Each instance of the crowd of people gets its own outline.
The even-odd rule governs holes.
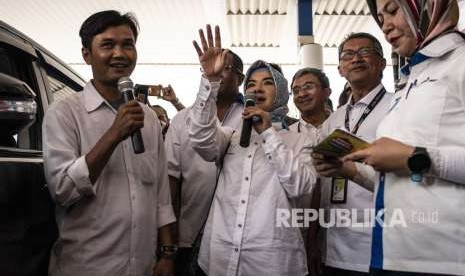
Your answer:
[[[406,58],[398,91],[381,84],[386,63],[379,38],[367,33],[351,33],[338,45],[339,73],[347,82],[335,112],[329,103],[330,81],[324,71],[316,68],[303,68],[297,71],[289,84],[278,64],[261,60],[254,61],[245,73],[243,61],[235,52],[223,48],[219,26],[199,30],[199,39],[193,43],[201,68],[200,82],[194,105],[184,108],[170,85],[162,98],[172,103],[179,112],[170,120],[163,108],[125,99],[118,86],[120,79],[131,75],[137,63],[136,43],[139,29],[135,16],[111,10],[94,13],[81,25],[82,57],[92,67],[93,76],[83,90],[51,105],[46,114],[43,127],[45,175],[56,209],[59,237],[52,248],[49,273],[54,276],[93,275],[153,275],[157,276],[228,275],[349,275],[402,276],[425,275],[465,275],[465,203],[461,198],[465,188],[465,35],[457,30],[458,10],[457,0],[367,0],[372,14],[396,54]],[[317,150],[317,145],[336,130],[341,129],[368,142],[369,146],[344,156],[336,156]],[[319,218],[303,216],[303,223],[297,223],[295,210],[318,210]],[[145,151],[135,155],[131,141],[136,132],[142,139]],[[348,220],[353,223],[328,227],[322,220],[336,213],[336,221]],[[296,120],[287,116],[290,96],[301,114]],[[413,220],[420,215],[431,214],[430,220]],[[351,211],[343,216],[341,210]]]

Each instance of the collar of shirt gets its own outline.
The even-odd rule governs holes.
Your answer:
[[[459,47],[463,44],[463,39],[458,33],[452,32],[443,35],[437,38],[423,48],[412,56],[406,65],[401,68],[401,72],[406,76],[410,75],[410,72],[413,67],[431,58],[437,58],[442,56],[454,50]]]
[[[348,99],[347,108],[351,108],[356,105],[359,105],[368,106],[373,99],[379,91],[383,88],[383,84],[381,83],[380,83],[366,95],[356,103],[354,104],[352,104],[352,93],[349,100]]]
[[[87,112],[89,113],[95,110],[99,107],[104,103],[108,104],[110,106],[102,96],[98,92],[93,85],[91,81],[89,81],[85,86],[82,93],[83,93],[85,107]]]
[[[322,124],[321,123],[319,127],[316,127],[310,123],[306,122],[304,119],[300,118],[299,122],[302,127],[304,127],[309,130],[312,129],[318,129],[320,128]]]

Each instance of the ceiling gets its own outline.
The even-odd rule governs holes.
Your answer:
[[[192,44],[192,39],[197,39],[198,29],[208,23],[217,24],[221,27],[223,43],[240,54],[248,64],[260,57],[281,64],[298,64],[297,15],[297,0],[133,0],[129,1],[115,0],[0,0],[0,18],[31,37],[70,64],[82,64],[78,31],[83,20],[96,11],[114,9],[125,12],[133,12],[139,20],[141,31],[138,42],[139,64],[194,64],[198,62]],[[313,0],[315,41],[328,49],[335,47],[346,34],[353,31],[378,31],[370,17],[365,1],[357,0]],[[325,62],[333,63],[330,57]]]

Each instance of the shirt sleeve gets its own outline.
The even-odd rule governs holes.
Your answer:
[[[220,83],[210,83],[207,78],[202,77],[198,94],[195,102],[188,113],[191,120],[189,126],[189,142],[194,150],[205,160],[209,162],[215,161],[217,163],[221,162],[224,153],[234,131],[228,127],[221,127],[217,119],[216,98]]]
[[[461,184],[465,184],[465,150],[462,148],[451,147],[447,148],[426,148],[430,156],[432,163],[431,169],[429,175],[434,177],[438,177],[445,180],[456,183]]]
[[[163,143],[163,139],[161,129],[157,124],[156,130],[154,136],[157,141],[158,148],[157,151],[158,157],[157,155],[158,164],[159,168],[157,170],[158,174],[155,180],[158,184],[157,197],[157,208],[158,228],[165,226],[176,221],[176,219],[173,208],[171,198],[170,188],[167,169],[167,161],[165,153],[165,148]]]
[[[89,178],[89,170],[83,154],[79,151],[79,139],[78,126],[71,113],[64,103],[58,103],[50,107],[44,119],[43,128],[43,140],[44,166],[46,179],[52,198],[59,204],[63,206],[68,207],[79,201],[83,197],[96,195],[96,191]]]
[[[183,117],[181,113],[178,113],[171,121],[170,128],[169,126],[165,139],[165,143],[164,141],[166,151],[167,165],[168,175],[174,177],[178,179],[181,177],[181,153],[180,155],[181,142],[180,135],[181,137],[181,132],[184,122],[181,117]]]
[[[294,198],[299,197],[305,194],[311,194],[313,188],[317,180],[317,174],[313,166],[310,154],[313,143],[310,138],[305,136],[298,142],[303,144],[302,145],[299,152],[296,153],[290,149],[288,149],[276,132],[273,127],[268,129],[260,134],[264,138],[263,147],[267,159],[276,169],[280,183],[287,194],[289,198]]]

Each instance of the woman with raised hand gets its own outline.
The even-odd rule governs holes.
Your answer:
[[[289,94],[286,80],[282,74],[267,62],[257,61],[251,65],[246,75],[244,87],[247,97],[253,93],[256,99],[256,105],[245,108],[243,115],[245,120],[253,118],[253,128],[248,148],[239,145],[241,133],[235,133],[232,129],[220,126],[216,117],[216,107],[215,103],[224,63],[224,55],[227,50],[222,50],[219,28],[215,27],[215,42],[209,25],[206,40],[202,29],[200,35],[201,47],[194,41],[203,71],[199,92],[190,114],[191,119],[189,131],[190,142],[195,150],[207,161],[214,161],[222,167],[219,174],[217,188],[205,228],[199,255],[199,265],[207,275],[306,275],[307,271],[304,243],[299,228],[291,224],[291,200],[311,191],[316,179],[316,174],[311,164],[310,154],[312,141],[303,135],[297,135],[288,131],[284,122]]]
[[[379,126],[376,140],[370,148],[349,155],[344,159],[363,161],[381,172],[375,195],[377,217],[373,233],[371,263],[372,275],[465,275],[465,269],[465,184],[465,42],[463,34],[456,31],[458,19],[458,6],[456,0],[369,0],[368,4],[375,19],[395,53],[407,58],[408,63],[401,71],[407,78],[407,84],[395,96],[389,113]]]

